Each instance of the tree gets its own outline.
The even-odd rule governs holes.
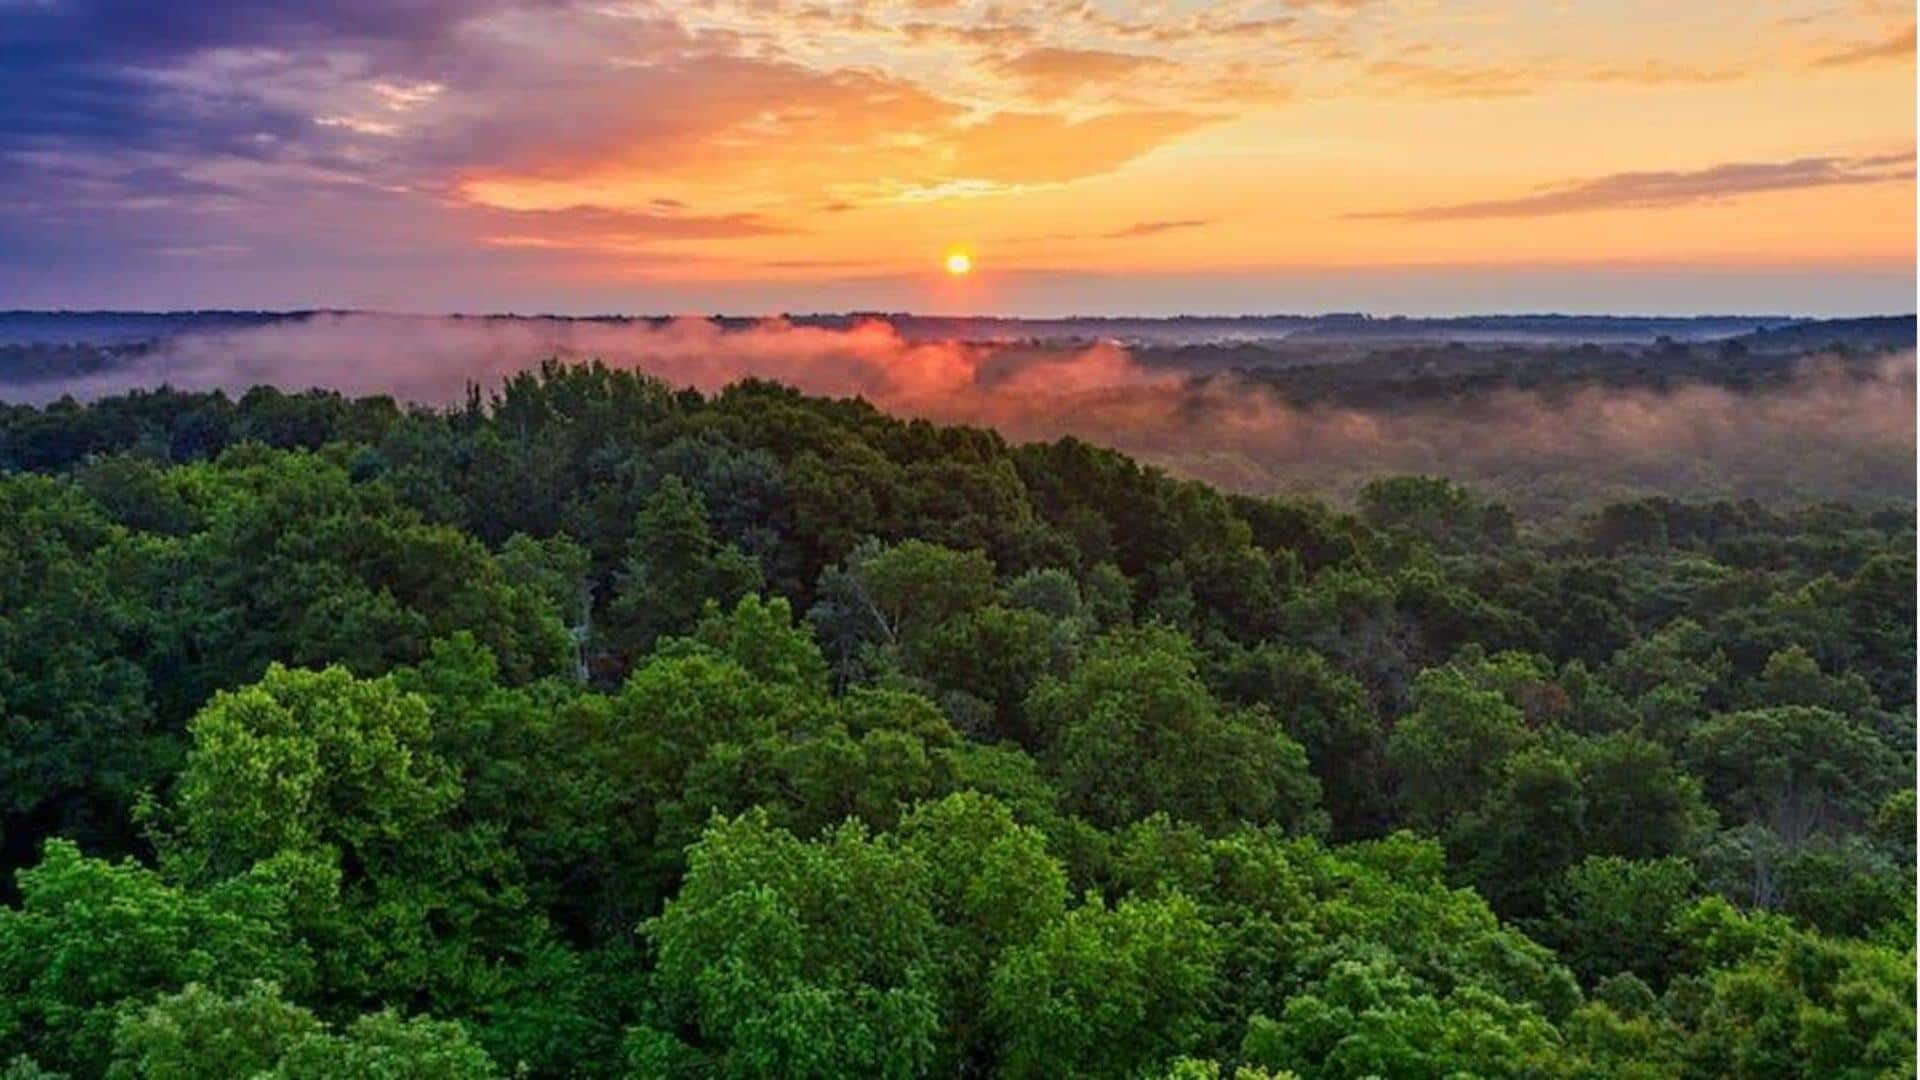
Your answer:
[[[1792,844],[1818,832],[1837,828],[1868,815],[1881,797],[1893,788],[1897,766],[1890,752],[1868,730],[1828,710],[1803,706],[1783,706],[1716,715],[1700,727],[1689,741],[1685,754],[1703,780],[1708,798],[1733,820],[1759,822]]]
[[[281,999],[276,985],[255,981],[234,997],[223,997],[196,983],[122,1019],[115,1034],[115,1060],[107,1076],[129,1080],[208,1080],[241,1075],[269,1080],[493,1080],[503,1074],[458,1024],[418,1017],[403,1019],[387,1011],[357,1018],[341,1033],[331,1033],[306,1009]]]
[[[1877,555],[1865,562],[1845,584],[1841,601],[1869,677],[1882,701],[1890,704],[1911,701],[1914,696],[1915,642],[1915,563],[1911,550]]]
[[[358,1018],[341,1033],[325,1038],[310,1037],[293,1043],[270,1075],[273,1080],[465,1080],[494,1080],[503,1074],[459,1024],[419,1017],[403,1019],[390,1012],[381,1012]]]
[[[1473,505],[1472,495],[1462,487],[1442,478],[1419,476],[1394,476],[1367,481],[1356,498],[1361,519],[1373,528],[1382,530],[1405,529],[1430,539],[1439,538],[1456,526]]]
[[[1682,770],[1666,747],[1634,734],[1611,734],[1568,742],[1567,749],[1579,773],[1586,801],[1585,846],[1589,852],[1642,859],[1693,852],[1711,829],[1714,816],[1704,801],[1699,781]]]
[[[1793,705],[1821,708],[1863,722],[1868,721],[1877,707],[1873,691],[1865,679],[1853,672],[1830,677],[1822,671],[1816,659],[1802,647],[1794,646],[1770,655],[1760,675],[1748,685],[1743,695],[1745,707]]]
[[[677,1037],[714,1068],[729,1074],[804,1076],[913,1076],[928,1070],[938,1054],[941,981],[929,867],[850,823],[812,844],[804,843],[756,813],[714,823],[690,852],[686,884],[644,931],[658,949],[658,983],[671,1024],[647,1040],[659,1051]]]
[[[1399,780],[1399,797],[1411,822],[1432,830],[1442,830],[1474,805],[1493,784],[1498,766],[1507,756],[1535,741],[1535,735],[1524,726],[1522,714],[1497,690],[1479,688],[1461,668],[1445,667],[1422,672],[1413,688],[1413,711],[1400,719],[1387,743],[1387,761]]]
[[[963,792],[916,808],[900,825],[902,848],[934,869],[932,907],[942,927],[941,953],[947,973],[942,1029],[949,1046],[939,1072],[990,1074],[998,1051],[988,1024],[990,972],[1006,950],[1034,941],[1044,929],[1058,921],[1066,909],[1067,885],[1064,869],[1047,853],[1047,837],[1034,827],[1017,825],[1011,812],[1000,802],[975,792]]]
[[[1024,702],[1042,676],[1061,673],[1067,665],[1078,630],[1038,612],[1009,608],[994,604],[954,617],[918,639],[907,655],[908,669],[950,693],[964,693],[983,701],[991,710],[989,726],[976,734],[1013,741],[1032,749],[1039,740],[1023,713]]]
[[[0,771],[0,829],[15,859],[30,858],[34,842],[53,828],[126,848],[125,817],[138,789],[163,778],[178,747],[158,723],[142,644],[156,620],[144,597],[148,577],[167,560],[164,546],[135,543],[79,491],[46,478],[0,474]]]
[[[553,1003],[576,991],[579,980],[571,955],[553,948],[546,919],[530,905],[518,866],[496,826],[461,820],[462,778],[432,747],[432,714],[424,698],[401,690],[392,677],[363,681],[336,667],[314,673],[273,666],[257,685],[218,695],[189,725],[194,740],[160,839],[164,866],[174,875],[211,888],[296,866],[304,873],[299,901],[287,911],[288,928],[314,956],[318,981],[331,998],[361,1007],[405,999],[443,1008],[474,1009],[482,1000],[502,1033],[510,1033],[521,1009],[536,1009],[561,1022]],[[490,1025],[479,1036],[498,1050],[509,1047]],[[592,1026],[576,1015],[565,1022]]]
[[[114,1061],[107,1075],[112,1078],[164,1080],[216,1080],[223,1077],[268,1075],[293,1044],[322,1033],[323,1025],[311,1012],[283,999],[276,984],[254,980],[230,998],[196,982],[121,1019],[114,1033]]]
[[[1673,743],[1681,741],[1720,695],[1731,665],[1704,628],[1685,618],[1673,621],[1656,632],[1616,652],[1605,671],[1608,680],[1640,708],[1644,723],[1655,737]]]
[[[564,535],[540,540],[515,533],[502,548],[499,557],[501,567],[510,579],[529,584],[538,590],[564,622],[575,647],[575,676],[584,683],[589,675],[586,646],[593,633],[593,599],[590,551]]]
[[[679,655],[696,646],[712,649],[734,661],[755,678],[786,687],[807,696],[820,697],[828,693],[828,666],[808,627],[796,624],[791,606],[785,598],[765,599],[748,593],[728,611],[710,600],[687,641],[667,643],[659,652],[664,657]]]
[[[1291,998],[1278,1018],[1255,1017],[1241,1047],[1242,1058],[1265,1068],[1294,1071],[1303,1078],[1359,1078],[1377,1076],[1509,1076],[1550,1075],[1562,1072],[1558,1037],[1551,1024],[1536,1012],[1476,988],[1462,987],[1442,996],[1426,992],[1404,974],[1381,962],[1342,961],[1314,991]]]
[[[1512,918],[1540,915],[1548,883],[1586,850],[1588,800],[1575,767],[1562,756],[1540,747],[1517,751],[1499,765],[1497,783],[1482,805],[1460,819],[1449,833],[1449,846],[1465,864],[1467,875],[1495,909]]]
[[[982,552],[957,550],[914,539],[890,547],[868,538],[848,554],[842,565],[823,573],[818,588],[819,600],[808,614],[843,680],[898,661],[902,650],[914,649],[926,636],[953,619],[987,605],[995,597],[994,567]]]
[[[1318,652],[1267,643],[1250,649],[1236,649],[1215,664],[1210,680],[1227,700],[1243,706],[1265,706],[1278,719],[1287,734],[1302,745],[1321,787],[1336,835],[1353,836],[1377,833],[1384,828],[1390,810],[1385,789],[1385,734],[1362,687],[1356,680],[1338,671]]]
[[[989,1013],[1001,1047],[1000,1074],[1011,1077],[1048,1077],[1069,1074],[1094,1077],[1125,1077],[1200,1048],[1205,1038],[1207,1005],[1219,986],[1218,961],[1220,942],[1193,902],[1176,894],[1153,900],[1125,900],[1110,908],[1096,897],[1042,931],[1035,941],[1009,949],[996,965],[991,978]]]
[[[625,564],[616,582],[611,609],[610,641],[630,660],[663,635],[684,633],[693,628],[708,599],[727,607],[761,586],[761,573],[752,559],[734,547],[713,539],[702,497],[678,477],[667,476],[637,514]]]
[[[1678,966],[1680,945],[1675,919],[1695,892],[1695,874],[1689,863],[1677,858],[1637,861],[1610,856],[1592,856],[1567,869],[1550,892],[1547,915],[1539,924],[1539,938],[1557,949],[1586,985],[1593,986],[1606,977],[1628,971],[1655,987],[1664,987]]]
[[[177,855],[201,876],[228,877],[281,850],[310,851],[331,846],[362,865],[374,865],[384,854],[445,816],[460,799],[459,779],[430,748],[431,718],[424,700],[398,691],[389,680],[358,680],[339,667],[312,673],[275,666],[254,686],[217,695],[188,725],[194,744],[179,782],[179,814],[183,843]]]
[[[1698,1074],[1746,1078],[1785,1075],[1858,1076],[1899,1075],[1911,1065],[1914,1036],[1914,968],[1910,952],[1853,941],[1823,939],[1796,931],[1764,916],[1744,916],[1716,897],[1681,914],[1681,931],[1691,947],[1719,961],[1706,976],[1706,999],[1683,1051],[1689,1067]]]
[[[312,868],[284,860],[205,892],[187,891],[130,862],[113,863],[85,857],[69,841],[49,841],[40,864],[20,873],[21,906],[0,909],[0,1055],[28,1054],[45,1066],[95,1076],[105,1072],[116,1022],[129,1005],[197,983],[231,986],[252,978],[270,978],[302,986],[314,977],[309,957],[297,947],[286,926],[287,914],[311,885]]]
[[[1041,758],[1060,782],[1066,808],[1110,828],[1162,811],[1216,831],[1239,823],[1273,823],[1305,831],[1320,828],[1319,787],[1308,770],[1305,751],[1262,711],[1224,713],[1197,676],[1194,648],[1180,635],[1162,628],[1114,632],[1095,642],[1067,678],[1042,680],[1027,704],[1027,713],[1046,745]]]

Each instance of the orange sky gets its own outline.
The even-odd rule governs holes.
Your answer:
[[[1007,4],[959,0],[637,2],[633,0],[434,0],[417,24],[328,25],[255,40],[187,43],[145,85],[180,116],[242,94],[292,119],[290,133],[251,134],[169,162],[182,192],[148,197],[152,257],[172,259],[180,282],[271,283],[291,300],[459,307],[461,274],[491,273],[484,295],[543,305],[567,293],[735,308],[768,299],[829,308],[871,286],[872,306],[1017,309],[1021,281],[1190,281],[1197,309],[1209,280],[1278,281],[1313,272],[1505,272],[1528,267],[1701,274],[1866,273],[1910,282],[1915,246],[1913,8],[1880,0],[1745,0],[1738,2],[1371,0]],[[942,280],[940,260],[958,245],[978,267],[967,283]],[[62,146],[58,164],[83,172],[114,147]],[[391,273],[395,257],[440,269],[444,288]],[[329,247],[326,258],[288,259],[307,242]]]
[[[766,233],[678,240],[671,246],[712,261],[684,268],[721,278],[755,273],[898,272],[931,265],[951,243],[969,244],[984,268],[1130,271],[1423,263],[1630,261],[1710,263],[1912,262],[1913,26],[1892,4],[1687,3],[1395,3],[1136,5],[1115,18],[1086,3],[990,14],[970,5],[920,1],[847,10],[742,3],[695,4],[682,16],[687,27],[740,34],[771,58],[838,75],[807,98],[759,100],[744,86],[735,110],[715,102],[711,119],[681,140],[622,147],[616,138],[577,155],[473,169],[456,190],[467,200],[519,210],[596,206],[645,211],[662,199],[768,222]],[[1678,174],[1670,184],[1553,205],[1513,201],[1640,171]],[[544,242],[617,255],[634,241],[612,228],[545,237],[537,228],[493,242]],[[1508,201],[1504,210],[1425,220],[1420,209]],[[1748,176],[1730,166],[1777,167],[1810,159],[1833,159],[1802,171]],[[1407,218],[1358,216],[1412,210]]]

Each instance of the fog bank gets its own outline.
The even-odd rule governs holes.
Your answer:
[[[893,413],[994,427],[1016,441],[1075,435],[1236,490],[1341,492],[1380,472],[1429,472],[1496,486],[1526,502],[1562,503],[1637,491],[1788,498],[1910,499],[1913,487],[1915,371],[1911,352],[1880,361],[1870,372],[1810,359],[1789,382],[1747,392],[1700,384],[1672,390],[1587,388],[1547,394],[1501,389],[1469,401],[1378,409],[1291,406],[1255,380],[1234,373],[1201,378],[1140,365],[1120,346],[1044,347],[908,340],[882,320],[836,329],[775,321],[729,331],[700,318],[662,324],[341,314],[253,327],[186,334],[111,373],[33,386],[35,398],[95,397],[138,387],[243,390],[259,383],[297,390],[319,385],[350,395],[387,394],[411,403],[446,404],[460,400],[470,382],[489,389],[546,358],[596,359],[709,392],[745,377],[777,380],[812,394],[862,397]]]

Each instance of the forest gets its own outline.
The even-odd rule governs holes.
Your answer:
[[[0,1077],[1101,1077],[1192,1080],[1395,1077],[1877,1077],[1915,1074],[1914,520],[1912,502],[1630,497],[1542,520],[1487,490],[1431,475],[1375,475],[1344,501],[1223,491],[1072,437],[1026,442],[752,379],[703,393],[600,363],[549,363],[439,408],[331,392],[145,390],[0,408]]]

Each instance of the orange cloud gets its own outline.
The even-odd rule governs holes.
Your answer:
[[[1213,219],[1176,219],[1139,222],[1129,226],[1103,234],[1104,239],[1121,239],[1148,236],[1170,231],[1199,228],[1214,224]]]
[[[1367,74],[1395,91],[1429,97],[1468,98],[1504,97],[1527,93],[1535,87],[1536,79],[1528,72],[1507,68],[1485,67],[1450,67],[1403,60],[1385,60],[1367,66]]]
[[[1052,114],[1003,112],[954,133],[948,145],[952,156],[949,173],[959,178],[1018,183],[1063,182],[1113,170],[1210,121],[1208,116],[1171,110],[1112,112],[1073,122]]]
[[[1586,77],[1593,82],[1651,86],[1718,83],[1735,80],[1746,76],[1749,71],[1738,65],[1701,66],[1678,64],[1650,58],[1637,64],[1602,67],[1589,72]]]
[[[1346,215],[1350,218],[1413,221],[1444,221],[1512,217],[1532,217],[1606,210],[1659,208],[1720,201],[1752,194],[1810,188],[1881,183],[1914,179],[1912,152],[1854,159],[1815,157],[1782,162],[1727,163],[1700,170],[1620,173],[1566,184],[1538,193],[1519,197]]]
[[[1846,67],[1872,63],[1902,61],[1910,63],[1914,60],[1916,45],[1916,26],[1911,23],[1883,40],[1861,44],[1816,58],[1810,66],[1821,68]]]
[[[994,69],[1015,81],[1029,94],[1041,97],[1067,97],[1090,89],[1107,89],[1118,83],[1145,75],[1175,71],[1179,65],[1157,57],[1092,49],[1040,48],[1026,51],[998,63]]]
[[[900,34],[910,42],[917,44],[953,45],[977,48],[999,48],[1023,45],[1033,40],[1037,34],[1031,27],[1015,24],[995,24],[961,25],[926,22],[909,22],[900,27]]]

